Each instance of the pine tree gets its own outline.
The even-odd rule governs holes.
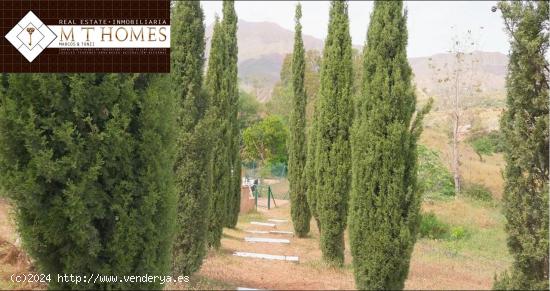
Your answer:
[[[223,4],[223,19],[222,24],[224,32],[225,63],[224,70],[224,85],[228,93],[228,99],[229,105],[227,113],[228,114],[229,132],[230,132],[229,141],[228,157],[230,176],[229,188],[227,189],[225,223],[226,227],[234,228],[236,226],[240,209],[241,182],[240,131],[238,122],[239,102],[238,80],[237,63],[238,59],[237,32],[237,17],[234,6],[234,1],[225,0]]]
[[[206,77],[206,87],[209,98],[209,118],[211,118],[210,134],[214,137],[211,142],[211,156],[209,168],[211,182],[209,194],[211,195],[208,210],[208,226],[207,243],[209,247],[219,248],[221,244],[221,238],[225,221],[227,193],[230,186],[230,176],[229,152],[230,130],[229,123],[227,119],[229,108],[229,103],[227,87],[224,77],[225,72],[224,67],[224,46],[225,48],[223,26],[216,17],[212,38],[210,54],[208,62],[208,69]]]
[[[206,116],[208,105],[207,99],[202,89],[204,61],[204,39],[203,12],[198,1],[182,1],[175,4],[172,16],[171,85],[175,100],[179,101],[178,128],[178,150],[175,168],[175,176],[179,198],[177,215],[176,219],[177,229],[174,244],[172,273],[177,274],[190,274],[198,270],[206,253],[207,218],[210,193],[209,176],[210,166],[209,143],[209,134]]]
[[[305,130],[306,120],[306,103],[307,97],[304,86],[305,68],[305,52],[302,37],[300,20],[302,15],[300,3],[296,7],[295,19],[296,23],[295,28],[295,40],[292,64],[293,94],[293,106],[291,111],[290,124],[289,162],[289,175],[291,206],[291,214],[295,232],[298,237],[305,237],[309,232],[311,215],[310,213],[305,190],[304,174],[306,158]]]
[[[143,283],[57,282],[57,274],[115,274],[119,276],[140,274],[163,275],[169,273],[176,201],[173,180],[175,102],[167,89],[168,79],[150,75],[116,74],[10,74],[8,91],[2,100],[0,112],[0,161],[1,181],[16,209],[18,230],[26,250],[34,259],[40,273],[51,274],[50,289],[140,289],[163,288],[159,283]]]
[[[417,188],[417,140],[420,134],[422,117],[430,110],[431,102],[412,120],[416,105],[416,99],[413,86],[411,82],[412,72],[408,63],[406,51],[407,41],[406,12],[403,13],[403,1],[375,2],[367,35],[367,40],[364,53],[362,94],[356,98],[356,114],[351,132],[352,136],[352,189],[350,201],[349,233],[356,286],[359,289],[402,289],[408,273],[410,258],[416,238],[419,219],[420,201],[421,197]]]
[[[548,51],[550,22],[549,13],[549,3],[545,1],[507,1],[499,3],[507,31],[511,38],[507,82],[507,109],[501,118],[501,128],[504,138],[506,167],[504,172],[505,180],[503,203],[504,213],[507,220],[506,229],[508,236],[508,246],[514,259],[510,273],[504,273],[495,283],[494,288],[516,290],[549,289],[549,211],[548,207],[549,159],[549,113],[548,109],[549,87],[549,63],[545,56]]]
[[[323,257],[327,262],[339,265],[343,264],[344,254],[344,233],[347,217],[347,205],[351,181],[351,166],[349,132],[351,125],[353,112],[352,105],[352,50],[349,29],[348,5],[346,1],[331,1],[330,18],[321,71],[321,81],[318,108],[315,173],[316,177],[316,206],[321,226],[320,240]]]

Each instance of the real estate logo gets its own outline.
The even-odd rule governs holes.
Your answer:
[[[0,33],[5,36],[0,40],[0,72],[170,72],[170,0],[40,0],[1,0],[0,9],[4,11],[0,16]]]
[[[31,11],[20,20],[17,24],[5,37],[30,63],[57,38],[53,31],[46,25]],[[33,40],[33,35],[34,37],[34,43]]]

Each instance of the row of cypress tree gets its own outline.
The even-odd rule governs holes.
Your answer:
[[[321,237],[321,250],[326,261],[340,266],[343,261],[343,233],[348,218],[351,248],[356,286],[360,289],[402,289],[409,270],[409,264],[419,222],[420,198],[417,186],[417,143],[422,127],[422,120],[431,107],[431,101],[414,117],[416,105],[414,88],[411,84],[412,73],[406,57],[407,36],[406,21],[402,1],[378,1],[374,3],[363,56],[362,92],[353,100],[355,111],[350,107],[351,65],[347,4],[342,1],[332,1],[330,13],[329,33],[326,41],[322,66],[320,95],[308,134],[307,150],[300,135],[305,133],[302,123],[304,102],[303,79],[303,48],[300,23],[301,9],[296,7],[296,40],[293,58],[293,109],[291,117],[290,174],[293,220],[297,234],[301,237],[307,235],[310,214],[315,218]],[[548,289],[549,269],[548,216],[549,146],[548,127],[549,65],[545,56],[549,47],[549,5],[547,1],[503,1],[499,4],[511,42],[511,53],[507,80],[508,108],[502,117],[501,126],[505,139],[505,158],[507,162],[505,174],[504,212],[507,219],[508,245],[514,257],[514,263],[510,271],[503,274],[496,279],[494,289]],[[349,218],[346,212],[349,191],[350,195]],[[307,152],[307,160],[303,162],[303,152]]]
[[[422,118],[429,110],[431,102],[413,118],[416,110],[416,99],[412,82],[412,72],[406,56],[407,37],[406,16],[402,1],[375,1],[364,50],[362,89],[358,96],[353,96],[352,47],[349,29],[348,5],[346,1],[331,1],[330,18],[323,56],[319,96],[305,146],[303,139],[305,132],[305,94],[303,82],[303,61],[304,57],[300,22],[301,10],[299,5],[296,11],[296,32],[292,66],[293,78],[293,109],[290,123],[291,129],[289,169],[293,223],[297,234],[302,237],[308,234],[310,215],[314,217],[320,232],[320,244],[324,260],[340,267],[344,261],[344,232],[348,223],[356,286],[360,289],[402,289],[408,273],[409,263],[419,223],[420,198],[416,181],[416,143],[421,131]]]
[[[0,181],[16,210],[17,225],[24,247],[34,259],[40,272],[53,276],[49,287],[55,289],[155,289],[165,287],[155,283],[57,282],[57,274],[152,275],[191,274],[201,266],[207,247],[219,247],[223,226],[234,227],[237,221],[240,201],[240,172],[237,75],[237,20],[233,1],[224,1],[222,22],[216,25],[207,75],[204,81],[204,17],[199,1],[179,1],[172,8],[172,27],[171,74],[2,74],[0,81]]]

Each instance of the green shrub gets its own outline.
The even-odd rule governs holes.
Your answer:
[[[501,136],[499,131],[493,131],[492,132],[480,134],[475,135],[469,138],[468,142],[470,143],[474,150],[478,155],[491,155],[494,153],[498,153],[503,151],[503,145]]]
[[[418,145],[418,182],[424,198],[449,197],[454,195],[454,184],[452,176],[448,169],[442,163],[437,152],[422,145]]]
[[[450,232],[450,239],[453,240],[460,240],[468,236],[468,232],[465,228],[461,226],[456,226],[458,227],[453,227]]]
[[[464,196],[472,198],[476,200],[485,201],[492,201],[493,199],[492,193],[490,191],[486,186],[479,184],[473,183],[471,184],[465,185],[462,192]]]
[[[447,237],[450,228],[449,225],[439,220],[433,212],[429,212],[421,215],[421,221],[420,225],[419,234],[421,238],[439,239],[443,239]]]
[[[432,212],[430,212],[421,214],[421,221],[419,231],[419,238],[452,240],[453,241],[460,240],[468,237],[469,234],[466,228],[462,226],[454,226],[452,227],[448,224],[438,219],[436,215]]]

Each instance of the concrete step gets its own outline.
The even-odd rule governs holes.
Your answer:
[[[273,243],[290,244],[290,241],[287,239],[266,238],[259,237],[246,237],[244,238],[246,242],[257,243]]]
[[[298,256],[297,256],[274,255],[257,253],[245,252],[234,252],[233,255],[235,256],[244,257],[255,258],[271,260],[276,260],[289,261],[296,262],[300,261]]]
[[[250,224],[255,225],[265,226],[272,227],[276,227],[276,224],[274,223],[267,223],[263,222],[251,221]]]

